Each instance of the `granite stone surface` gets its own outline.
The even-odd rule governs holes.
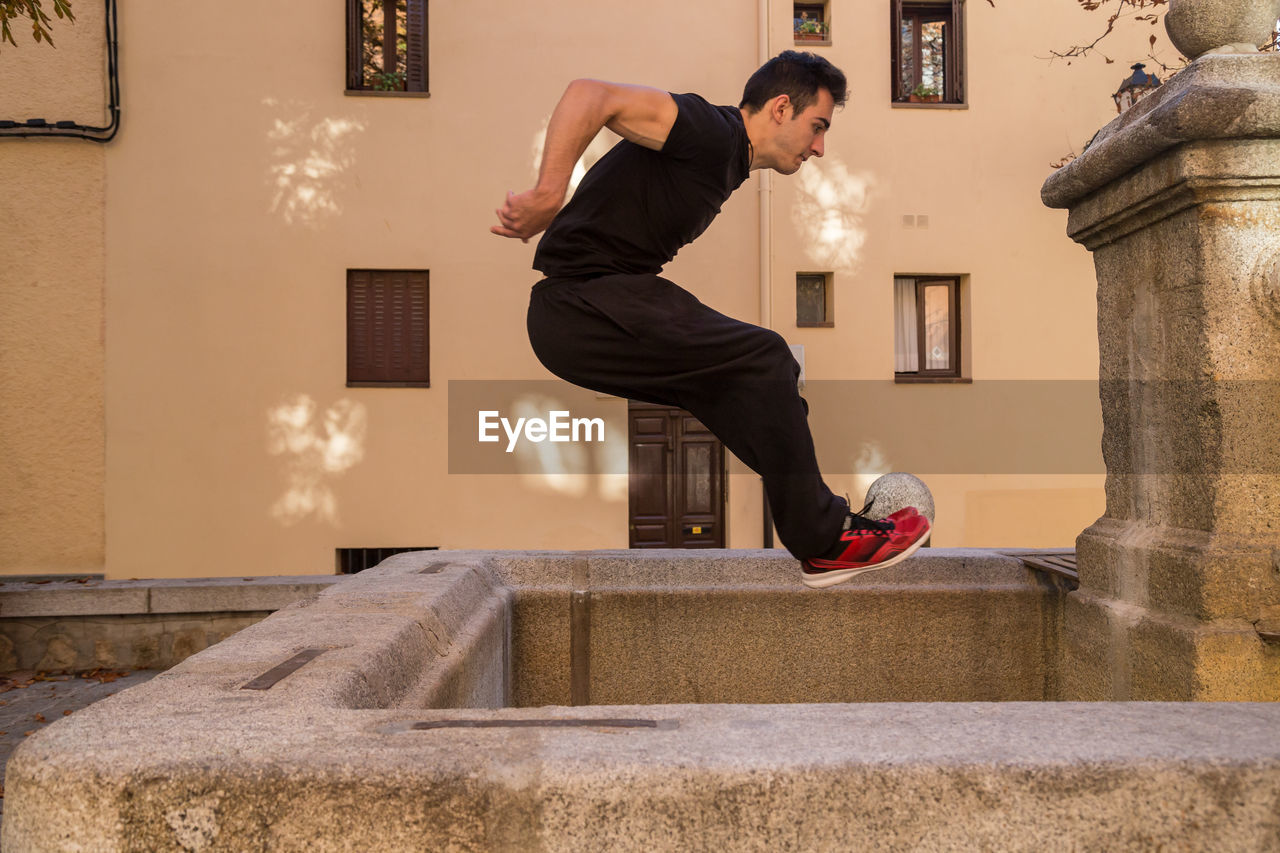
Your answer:
[[[1280,698],[1280,650],[1262,627],[1280,611],[1280,453],[1280,224],[1280,55],[1209,52],[1101,129],[1084,154],[1048,178],[1041,195],[1048,206],[1069,208],[1067,234],[1093,251],[1097,278],[1100,372],[1107,511],[1076,542],[1080,589],[1063,612],[1062,698],[1270,701]],[[1212,11],[1183,23],[1214,45],[1232,16],[1266,4],[1210,1],[1206,4],[1181,2],[1179,16],[1201,6]],[[1263,10],[1274,25],[1275,3]]]
[[[896,697],[970,699],[926,694],[942,666],[909,655],[912,638],[986,689],[1024,678],[1001,669],[999,645],[1027,642],[951,636],[981,609],[1029,612],[1051,633],[1057,606],[1075,595],[997,553],[938,549],[866,581],[822,593],[802,587],[795,561],[776,552],[480,553],[405,555],[291,606],[145,683],[90,706],[30,736],[8,763],[3,845],[12,850],[556,850],[1063,849],[1276,849],[1280,843],[1280,704],[891,701]],[[532,665],[568,669],[550,697],[516,689],[524,642]],[[820,703],[824,671],[830,684],[895,684],[874,702]],[[770,695],[768,704],[692,703],[712,687],[722,695]],[[565,705],[564,686],[572,693],[585,654],[588,706]],[[912,621],[887,621],[894,597],[917,607]],[[1053,666],[1044,649],[1020,648],[1031,668]],[[314,655],[285,673],[279,667],[309,648]],[[794,622],[832,627],[823,631],[787,632]],[[790,679],[816,694],[784,696]],[[888,672],[858,671],[859,661],[871,659]],[[505,708],[519,696],[544,705]],[[777,658],[768,638],[793,656]]]

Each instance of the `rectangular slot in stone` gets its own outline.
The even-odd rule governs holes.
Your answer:
[[[449,728],[509,728],[532,727],[637,728],[673,729],[678,726],[677,721],[645,719],[581,719],[542,718],[538,719],[460,719],[413,722],[408,728],[416,731]]]
[[[302,651],[243,685],[241,689],[258,690],[267,690],[302,667],[325,651],[323,648],[309,648]]]

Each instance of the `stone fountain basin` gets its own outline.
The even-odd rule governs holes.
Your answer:
[[[401,555],[274,615],[151,680],[44,729],[17,749],[9,764],[2,839],[5,850],[730,849],[804,849],[1000,847],[1267,849],[1280,847],[1280,706],[1266,704],[1056,703],[1057,645],[1066,586],[993,551],[930,549],[901,565],[823,592],[803,588],[793,559],[768,551],[424,552]]]

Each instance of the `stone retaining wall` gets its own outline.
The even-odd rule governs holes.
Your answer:
[[[97,669],[166,669],[298,600],[313,595],[339,581],[339,576],[307,576],[107,581],[98,579],[0,582],[0,671],[82,672]]]
[[[1056,651],[1033,638],[1054,639],[1065,591],[996,553],[932,549],[876,576],[820,592],[802,587],[794,560],[770,552],[432,553],[402,555],[311,598],[304,599],[160,675],[43,729],[20,746],[7,767],[3,845],[12,850],[326,850],[1009,849],[1280,849],[1280,705],[1017,702],[888,702],[821,704],[608,704],[512,708],[524,665],[556,684],[537,701],[614,701],[628,691],[666,701],[686,684],[722,685],[720,696],[779,690],[807,664],[795,655],[825,656],[829,682],[916,683],[1050,684]],[[1017,638],[1030,669],[1008,669],[1000,633]],[[543,610],[520,628],[518,597],[535,593]],[[839,635],[806,630],[812,614],[841,626]],[[795,667],[766,653],[770,635],[790,651]],[[689,603],[718,594],[722,619]],[[875,659],[875,669],[841,669],[840,660]],[[990,637],[984,646],[959,632],[964,624]],[[893,654],[915,640],[929,655]],[[949,606],[916,606],[932,597]]]

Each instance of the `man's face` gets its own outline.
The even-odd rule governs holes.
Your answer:
[[[828,90],[820,88],[814,101],[797,115],[789,103],[785,108],[785,115],[778,127],[775,139],[775,162],[772,168],[783,174],[794,174],[809,156],[823,156],[825,134],[830,126],[834,111],[834,98]]]

